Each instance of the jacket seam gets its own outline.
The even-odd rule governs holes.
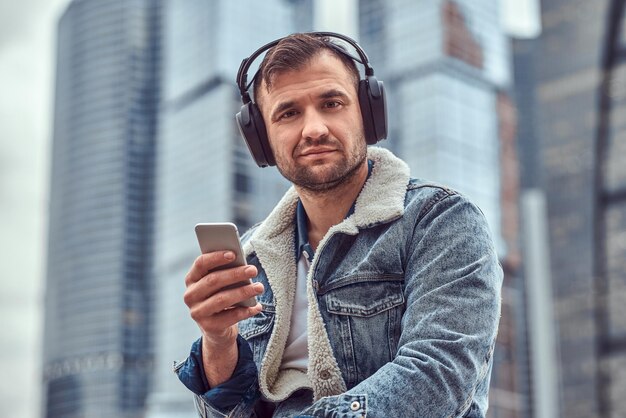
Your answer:
[[[489,365],[491,361],[492,355],[495,348],[495,341],[489,349],[486,356],[485,356],[488,360],[484,362],[478,378],[472,388],[469,395],[461,407],[451,415],[450,414],[447,418],[457,417],[458,418],[462,417],[469,408],[476,392],[477,387],[482,381],[485,377],[487,372],[489,369]]]
[[[455,194],[447,189],[441,188],[427,203],[421,210],[419,214],[417,219],[417,223],[421,222],[421,221],[432,209],[435,205],[447,198]]]
[[[373,273],[368,275],[362,274],[356,274],[344,276],[340,278],[335,282],[327,286],[321,287],[317,292],[317,296],[322,296],[333,290],[357,283],[384,282],[399,282],[404,281],[404,275],[384,273],[378,274]],[[357,280],[353,281],[347,281],[353,278]]]
[[[412,183],[417,179],[413,178],[412,177],[407,185],[407,190],[415,190],[423,188],[433,188],[445,191],[451,194],[457,194],[454,190],[450,188],[440,184],[432,183],[421,183],[423,184]]]

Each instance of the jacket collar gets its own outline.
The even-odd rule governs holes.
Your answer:
[[[405,162],[396,157],[388,150],[378,147],[368,147],[368,158],[374,162],[371,175],[366,182],[355,203],[354,212],[335,227],[341,230],[350,231],[360,228],[365,228],[376,224],[388,222],[401,216],[404,212],[404,202],[406,189],[409,179],[409,169]],[[294,231],[294,222],[298,198],[295,189],[292,185],[266,219],[259,226],[254,232],[250,240],[251,242],[270,239],[289,231]],[[253,252],[249,246],[245,253]]]

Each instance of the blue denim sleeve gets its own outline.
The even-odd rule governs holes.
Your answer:
[[[190,390],[201,398],[203,402],[211,406],[211,408],[226,414],[238,406],[251,391],[251,386],[256,385],[258,380],[257,371],[249,345],[242,336],[238,336],[237,340],[239,355],[236,367],[231,378],[223,383],[213,388],[209,387],[204,371],[201,348],[201,338],[193,343],[189,357],[182,363],[174,368],[181,382]]]

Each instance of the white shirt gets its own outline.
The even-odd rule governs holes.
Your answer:
[[[291,316],[290,329],[281,365],[281,369],[289,369],[287,368],[299,369],[306,372],[308,368],[308,346],[307,319],[308,305],[306,283],[308,272],[310,267],[310,263],[308,259],[308,255],[305,250],[299,259],[297,267],[297,276],[295,298]]]

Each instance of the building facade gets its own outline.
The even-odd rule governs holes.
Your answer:
[[[390,136],[386,145],[404,159],[410,166],[414,175],[443,183],[466,194],[482,208],[487,217],[501,252],[505,251],[500,222],[499,148],[497,106],[498,91],[508,89],[510,83],[508,45],[499,21],[498,3],[490,0],[476,1],[456,1],[360,0],[360,40],[374,66],[377,75],[384,83],[389,92]]]
[[[43,353],[43,416],[51,418],[62,417],[110,417],[133,418],[143,416],[146,396],[149,389],[152,363],[152,341],[150,331],[152,292],[150,269],[152,261],[153,181],[159,70],[158,62],[160,9],[158,0],[107,1],[77,0],[71,3],[61,18],[58,27],[57,60],[45,304],[45,329]]]
[[[524,244],[522,249],[524,261],[522,268],[523,282],[519,283],[515,290],[521,297],[518,323],[526,323],[526,327],[517,327],[515,336],[518,356],[524,361],[514,361],[518,374],[517,380],[523,400],[522,416],[539,417],[558,416],[558,380],[557,351],[554,333],[553,301],[551,295],[551,279],[549,273],[549,256],[546,227],[545,196],[541,189],[542,181],[540,157],[540,143],[536,128],[535,71],[538,43],[536,38],[511,40],[514,81],[514,93],[517,112],[516,147],[518,154],[518,166],[520,193],[520,209],[521,237]],[[530,209],[524,202],[524,198],[530,202]]]
[[[242,103],[234,80],[241,60],[265,43],[298,30],[311,30],[312,2],[307,0],[231,1],[226,0],[212,1],[167,1],[164,12],[164,33],[162,95],[158,149],[156,239],[154,271],[158,290],[156,324],[156,377],[154,390],[150,397],[148,417],[196,417],[191,394],[178,380],[171,368],[172,361],[185,359],[192,343],[199,337],[199,331],[182,300],[185,275],[200,251],[194,233],[194,224],[202,222],[235,222],[241,233],[268,214],[289,185],[274,168],[257,168],[235,124],[235,116]],[[250,80],[255,70],[256,66],[250,70]]]
[[[505,273],[500,330],[494,357],[489,412],[491,417],[526,417],[529,413],[527,348],[526,344],[525,297],[519,243],[519,188],[518,159],[516,142],[517,116],[513,100],[509,42],[500,22],[499,2],[488,0],[475,1],[453,0],[421,1],[396,0],[360,0],[360,39],[372,62],[379,79],[384,81],[388,94],[390,126],[389,140],[384,144],[408,163],[413,175],[445,184],[467,195],[483,210],[491,227]]]
[[[594,230],[594,138],[596,126],[596,106],[601,44],[607,1],[594,2],[593,8],[588,2],[542,1],[541,7],[543,32],[539,40],[536,74],[537,125],[542,144],[543,187],[547,196],[551,261],[551,269],[555,319],[558,327],[558,346],[561,384],[559,397],[563,416],[574,417],[599,417],[598,358],[596,354],[597,331],[594,316],[593,242]]]
[[[624,33],[624,1],[601,0],[597,2],[545,0],[541,4],[543,32],[539,40],[535,70],[537,81],[536,89],[538,134],[541,141],[543,187],[547,196],[551,258],[551,270],[559,353],[560,408],[564,417],[617,417],[626,415],[626,402],[623,395],[626,388],[626,323],[623,306],[626,299],[626,277],[624,265],[625,204],[624,197],[625,176],[624,166],[626,130],[626,81],[624,61],[626,40]]]
[[[598,401],[601,417],[616,417],[626,415],[626,400],[623,395],[626,391],[626,305],[626,171],[623,161],[626,157],[626,0],[612,0],[608,6],[602,43],[602,56],[600,64],[601,77],[599,90],[598,123],[595,156],[595,244],[594,269],[596,297],[595,302],[596,322],[598,339],[597,346],[600,366],[598,374]]]

